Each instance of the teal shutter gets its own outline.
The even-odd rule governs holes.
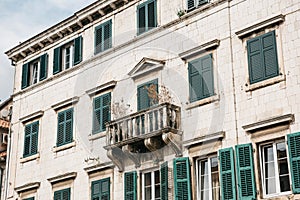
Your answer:
[[[210,54],[197,59],[192,61],[188,63],[189,80],[190,96],[190,102],[192,102],[209,97],[213,95],[214,95],[214,86],[213,69],[212,58],[212,54]]]
[[[294,194],[299,194],[300,192],[300,132],[297,133],[289,134],[287,136],[289,152],[290,169],[291,173],[292,185],[292,189]]]
[[[195,0],[187,0],[187,10],[193,10],[191,9],[195,8],[196,4],[195,6]]]
[[[135,171],[131,172],[128,172],[124,174],[125,178],[124,179],[124,200],[137,200],[137,172]]]
[[[101,131],[105,131],[106,129],[106,123],[110,121],[111,117],[110,111],[111,101],[111,93],[108,93],[101,96],[94,98],[93,107],[94,107],[93,118],[93,133],[97,133]]]
[[[56,48],[54,50],[53,65],[53,74],[56,74],[62,71],[61,60],[61,47]]]
[[[279,75],[277,52],[276,42],[275,31],[273,31],[268,33],[254,38],[247,41],[248,62],[248,66],[250,82],[251,84],[271,78]]]
[[[23,89],[29,86],[29,65],[30,64],[26,63],[24,65],[23,63],[22,70],[22,80],[21,89]]]
[[[95,48],[94,53],[96,54],[100,52],[104,51],[112,47],[112,20],[110,20],[100,25],[95,28]]]
[[[156,15],[156,2],[155,0],[150,2],[147,5],[147,15],[148,13],[147,20],[147,24],[148,30],[149,30],[157,26]]]
[[[161,195],[160,193],[161,199],[162,200],[168,200],[168,162],[164,162],[161,166],[160,171],[160,189]]]
[[[71,193],[70,195],[71,190],[72,189],[68,188],[66,189],[65,189],[57,191],[54,192],[54,200],[70,200]]]
[[[95,45],[94,50],[95,48],[94,52],[95,51],[94,53],[96,54],[102,51],[101,45],[102,43],[102,27],[101,25],[95,28]]]
[[[202,5],[206,3],[208,3],[209,0],[198,0],[198,5]]]
[[[75,65],[79,64],[82,60],[82,36],[80,36],[74,39],[74,64]]]
[[[24,199],[25,200],[34,200],[34,197],[32,197]]]
[[[175,200],[190,200],[192,199],[191,194],[190,173],[190,169],[189,158],[185,157],[181,158],[178,158],[174,159],[174,182],[175,196]]]
[[[57,146],[61,146],[65,144],[71,143],[73,140],[73,108],[71,108],[69,109],[58,113],[58,118],[57,137]]]
[[[138,110],[141,110],[146,109],[152,106],[158,104],[157,99],[154,99],[149,97],[149,93],[147,89],[148,88],[153,85],[154,85],[156,90],[155,92],[158,94],[158,79],[154,79],[156,80],[153,80],[138,86],[137,89],[137,96]]]
[[[138,34],[144,33],[145,32],[157,26],[157,5],[156,0],[149,0],[141,4],[137,7],[137,14]]]
[[[44,55],[40,56],[40,75],[39,80],[41,81],[47,78],[48,64],[48,54],[42,54]]]
[[[106,200],[110,200],[110,178],[106,178],[101,180],[95,181],[92,182],[92,200],[101,200],[105,199]]]
[[[39,121],[35,121],[37,122],[34,122],[25,126],[25,131],[24,144],[24,148],[23,157],[27,157],[36,154],[38,150],[38,135],[39,125]]]
[[[245,200],[249,200],[256,199],[256,188],[255,181],[254,168],[252,144],[244,144],[242,145],[237,145],[236,148],[236,163],[237,167],[238,187],[238,199]]]
[[[225,148],[227,149],[223,149],[219,150],[220,168],[220,174],[221,190],[221,194],[222,200],[236,200],[236,187],[235,178],[234,163],[234,159],[233,148]]]
[[[139,6],[137,11],[138,15],[137,20],[138,18],[138,34],[140,34],[144,32],[145,32],[146,28],[146,9],[145,5],[141,5],[143,6]]]

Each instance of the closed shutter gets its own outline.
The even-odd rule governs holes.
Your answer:
[[[297,133],[289,134],[287,136],[289,152],[290,167],[292,182],[292,187],[293,193],[298,194],[300,193],[300,132]]]
[[[201,64],[202,84],[201,82],[202,88],[202,97],[200,98],[205,98],[213,95],[214,93],[214,88],[213,73],[212,58],[212,54],[210,54],[201,58]]]
[[[101,48],[102,40],[102,31],[103,33],[102,28],[102,26],[99,26],[95,28],[95,54],[96,54],[102,51],[102,46]]]
[[[148,10],[147,15],[148,13],[147,17],[147,21],[148,25],[147,23],[148,30],[153,28],[156,27],[156,1],[151,1],[153,2],[149,2],[149,4],[147,6],[148,9],[147,12]]]
[[[98,97],[94,98],[94,103],[93,108],[94,106],[93,119],[93,133],[97,133],[101,131],[105,131],[106,129],[106,123],[110,121],[111,117],[110,118],[111,98],[111,93],[109,93]]]
[[[160,171],[160,184],[161,200],[168,200],[168,162],[164,162],[161,166]]]
[[[195,8],[196,4],[195,6],[195,0],[187,0],[187,7],[188,9],[186,10],[191,10],[191,9]]]
[[[244,200],[249,200],[256,199],[256,193],[255,178],[254,171],[253,154],[252,145],[250,144],[244,144],[242,145],[237,145],[236,148],[236,163],[237,167],[238,185],[238,195],[239,199]]]
[[[29,65],[30,64],[26,63],[22,66],[22,80],[21,89],[23,89],[29,86]]]
[[[178,158],[174,159],[174,182],[175,196],[175,200],[191,200],[191,194],[190,175],[190,168],[189,159],[186,157],[182,158]]]
[[[30,148],[31,138],[31,125],[27,125],[26,127],[25,125],[25,131],[24,146],[24,150],[23,157],[26,157],[30,155],[30,150],[31,146]]]
[[[61,200],[61,192],[59,191],[55,191],[54,194],[54,200]]]
[[[263,80],[274,77],[279,75],[277,52],[276,42],[275,31],[273,31],[268,33],[261,36],[256,37],[247,41],[248,61],[250,83],[256,83]]]
[[[200,6],[201,5],[209,2],[209,0],[198,0],[198,5]]]
[[[201,78],[198,69],[197,65],[198,66],[200,65],[200,61],[198,60],[196,60],[188,63],[189,81],[189,86],[190,102],[193,102],[198,100],[201,95],[201,86],[200,88],[201,82]]]
[[[40,75],[39,80],[41,81],[47,78],[48,70],[48,54],[43,54],[40,58]]]
[[[58,73],[62,71],[61,60],[61,47],[56,48],[54,50],[53,65],[53,74],[54,74]]]
[[[101,116],[102,112],[102,97],[96,97],[95,99],[94,97],[93,105],[94,109],[93,116],[93,133],[97,133],[97,132],[101,131],[101,126],[102,128],[101,124],[102,114]]]
[[[64,112],[60,112],[59,114],[58,112],[58,121],[57,136],[57,146],[62,146],[60,145],[64,144],[64,137],[65,121],[65,114]]]
[[[138,14],[138,34],[140,34],[144,32],[145,32],[146,28],[146,6],[144,5],[139,7],[138,8],[138,12],[137,10]]]
[[[80,36],[74,39],[74,64],[74,65],[79,64],[82,60],[82,36]]]
[[[222,200],[236,200],[236,187],[235,178],[234,163],[234,159],[233,148],[225,148],[227,149],[223,149],[219,150],[220,168],[220,176],[221,188],[221,192]]]
[[[132,172],[129,172],[125,173],[124,184],[124,200],[137,200],[137,175],[136,171]]]
[[[104,200],[109,200],[110,198],[110,178],[106,178],[106,179],[101,180],[101,193],[100,197],[102,197],[99,199],[103,200],[106,199]]]
[[[32,197],[24,199],[25,200],[34,200],[34,197]]]
[[[72,189],[68,188],[66,189],[65,189],[57,191],[54,192],[54,200],[70,200],[70,195],[71,197],[70,192],[70,190]]]
[[[57,138],[57,146],[61,146],[65,144],[70,143],[73,141],[73,108],[68,109],[59,113],[58,114],[58,119]]]
[[[91,195],[92,193],[92,200],[100,200],[101,186],[101,181],[93,181],[92,184],[91,189],[92,187]]]
[[[106,123],[110,121],[110,113],[111,97],[111,93],[107,93],[109,94],[103,95],[102,105],[103,103],[102,112],[102,119],[101,123],[102,127],[101,127],[103,132],[104,131],[106,130]]]
[[[25,131],[24,144],[24,148],[23,157],[27,157],[36,154],[38,150],[38,136],[39,122],[37,121],[35,122],[34,122],[25,126]]]
[[[103,27],[103,31],[104,29],[103,34],[104,34],[103,37],[103,51],[108,49],[111,48],[112,44],[112,20],[109,20]]]

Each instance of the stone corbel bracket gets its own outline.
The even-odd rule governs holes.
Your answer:
[[[114,165],[118,167],[119,171],[120,172],[124,171],[124,164],[123,160],[125,159],[125,155],[121,149],[117,147],[112,147],[108,149],[107,150],[107,155],[110,160],[114,163]]]
[[[181,157],[182,155],[182,143],[181,145],[182,135],[180,134],[175,134],[171,132],[165,132],[167,133],[163,133],[162,138],[164,142],[172,148],[176,155],[176,157]]]
[[[140,156],[137,154],[132,153],[132,149],[130,145],[126,145],[122,147],[122,150],[128,157],[130,159],[134,162],[136,168],[140,167],[141,165],[140,160]]]
[[[151,151],[152,156],[154,164],[158,164],[160,160],[164,160],[162,159],[162,155],[160,149],[160,144],[158,140],[153,138],[148,138],[144,140],[144,143],[147,149]]]

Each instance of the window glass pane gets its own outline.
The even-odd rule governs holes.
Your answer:
[[[274,161],[273,148],[273,146],[266,146],[268,147],[264,147],[264,156],[265,162]]]
[[[160,182],[159,171],[155,171],[155,184],[158,184]]]
[[[284,175],[286,176],[280,176],[280,192],[290,191],[290,188],[289,175]]]
[[[201,199],[204,200],[209,200],[209,190],[205,190],[201,191]]]
[[[266,178],[275,177],[275,171],[274,162],[269,162],[271,163],[266,163],[265,166],[265,176]]]
[[[209,174],[208,173],[208,160],[203,161],[200,162],[201,164],[200,168],[201,166],[201,175]]]
[[[217,157],[213,157],[212,159],[211,157],[211,172],[215,172],[218,171],[218,161]]]
[[[152,196],[151,198],[151,187],[145,187],[145,200],[151,200]]]
[[[266,179],[266,194],[271,194],[276,193],[276,184],[275,177],[268,179]]]
[[[280,143],[279,143],[276,145],[277,149],[277,158],[286,158],[287,157],[286,150],[286,146],[284,142]]]
[[[145,186],[147,186],[151,185],[151,173],[146,173],[144,174]]]

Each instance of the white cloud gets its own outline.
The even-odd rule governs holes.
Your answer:
[[[4,100],[10,96],[12,92],[13,82],[13,70],[8,59],[4,53],[6,51],[12,48],[21,42],[30,38],[47,28],[70,16],[75,12],[95,1],[93,0],[42,0],[0,0],[0,36],[1,40],[0,45],[0,99]]]

